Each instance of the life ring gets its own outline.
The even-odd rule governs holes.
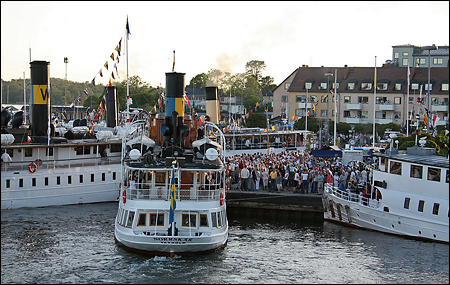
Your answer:
[[[35,162],[31,162],[28,168],[31,173],[35,173],[38,167],[36,163]]]
[[[37,165],[37,166],[41,167],[39,166],[42,166],[42,160],[40,159],[36,159],[35,162]]]
[[[220,192],[220,205],[222,206],[224,202],[224,197],[223,192]]]
[[[126,190],[124,189],[122,193],[122,197],[124,205],[126,202]]]

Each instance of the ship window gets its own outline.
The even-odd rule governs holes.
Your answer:
[[[51,148],[46,148],[46,156],[53,156],[53,147],[49,147]]]
[[[134,211],[130,211],[128,217],[126,225],[126,227],[131,227],[132,225],[132,224],[134,217],[134,213],[135,213]]]
[[[21,179],[23,178],[19,179],[19,187],[23,187],[23,179]]]
[[[107,180],[105,178],[105,173],[102,173],[102,181],[103,181]]]
[[[125,225],[125,222],[128,214],[128,210],[125,210],[125,211],[121,220],[121,225]]]
[[[200,227],[208,227],[208,222],[207,215],[205,214],[200,214]]]
[[[449,170],[447,170],[446,173],[446,183],[449,183]]]
[[[212,228],[216,228],[218,227],[217,222],[217,214],[216,212],[212,212],[211,215],[212,224]]]
[[[400,162],[392,161],[391,160],[390,167],[390,173],[392,174],[401,175],[402,169],[402,164]]]
[[[117,144],[119,145],[111,145],[109,146],[110,152],[111,153],[116,152],[120,152],[122,151],[121,146],[121,144]]]
[[[45,177],[44,181],[45,179],[45,186],[48,186],[48,177]]]
[[[146,218],[147,214],[145,213],[140,213],[139,216],[138,223],[137,221],[137,226],[146,226]]]
[[[83,175],[79,175],[79,183],[83,183]]]
[[[440,179],[440,169],[434,168],[429,167],[428,170],[428,178],[426,179],[433,181],[438,181],[439,183]]]
[[[117,217],[117,221],[120,225],[121,223],[121,219],[123,211],[123,209],[119,207]]]
[[[426,201],[420,200],[419,201],[418,210],[419,212],[423,212],[424,206],[424,202]]]
[[[6,180],[6,188],[10,188],[10,180],[8,180],[10,179]]]
[[[405,198],[404,204],[404,208],[407,209],[409,209],[410,203],[410,198]]]
[[[83,153],[83,148],[81,147],[75,147],[74,149],[76,153],[76,155],[82,155]]]
[[[221,216],[222,213],[221,212],[217,212],[218,220],[218,227],[222,227],[222,214]]]
[[[68,184],[71,184],[72,182],[71,176],[69,174],[68,179]]]
[[[113,180],[116,180],[116,172],[113,172]]]
[[[32,178],[32,186],[36,186],[36,178]]]
[[[84,146],[84,154],[90,154],[90,146]]]
[[[60,176],[57,176],[57,177],[56,181],[57,185],[61,185],[60,184],[61,181]]]
[[[25,157],[32,157],[32,149],[31,148],[27,148],[26,150],[25,148]]]
[[[410,177],[422,179],[423,167],[424,166],[412,165],[411,166],[410,173]]]
[[[437,203],[434,203],[433,209],[433,213],[434,215],[438,215],[439,211],[439,205],[441,204]]]
[[[164,214],[150,214],[150,226],[163,226],[164,224]]]
[[[182,226],[185,227],[196,227],[196,215],[194,214],[183,214],[182,217]]]
[[[91,182],[94,182],[95,178],[94,180],[95,176],[93,172],[91,175]]]

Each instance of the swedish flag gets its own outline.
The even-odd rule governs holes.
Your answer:
[[[170,225],[173,221],[174,223],[174,212],[176,208],[176,195],[175,176],[175,167],[173,166],[171,182],[171,190],[170,194],[171,198],[170,206],[169,223]]]

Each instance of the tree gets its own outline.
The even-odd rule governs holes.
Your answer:
[[[307,119],[307,130],[311,131],[316,132],[319,130],[319,125],[317,120],[315,116],[310,115]],[[305,130],[306,120],[306,116],[303,116],[303,117],[295,121],[294,125],[294,129],[299,130]]]
[[[252,76],[247,76],[246,79],[244,93],[243,92],[244,107],[247,108],[250,106],[255,106],[256,101],[257,102],[261,102],[262,100],[262,94],[258,83],[254,77]]]
[[[208,76],[206,73],[202,73],[198,74],[190,80],[190,84],[185,87],[196,88],[205,88],[207,84]]]
[[[266,64],[262,61],[257,60],[254,60],[247,62],[245,66],[246,73],[253,76],[257,81],[259,84],[262,76],[262,71],[265,70],[266,66]]]
[[[266,116],[262,113],[253,113],[251,116],[250,114],[246,120],[246,126],[250,128],[252,127],[267,128],[267,120]]]
[[[262,92],[263,91],[271,91],[275,89],[277,85],[272,83],[274,82],[274,78],[270,76],[264,76],[266,77],[262,77],[260,83]]]

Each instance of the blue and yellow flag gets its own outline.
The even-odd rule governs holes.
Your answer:
[[[171,198],[170,205],[169,223],[170,225],[173,221],[174,223],[174,212],[176,208],[176,195],[175,176],[175,167],[173,166],[171,182],[171,190],[170,194]]]
[[[315,104],[312,104],[313,112],[314,116],[316,113],[316,111]]]

